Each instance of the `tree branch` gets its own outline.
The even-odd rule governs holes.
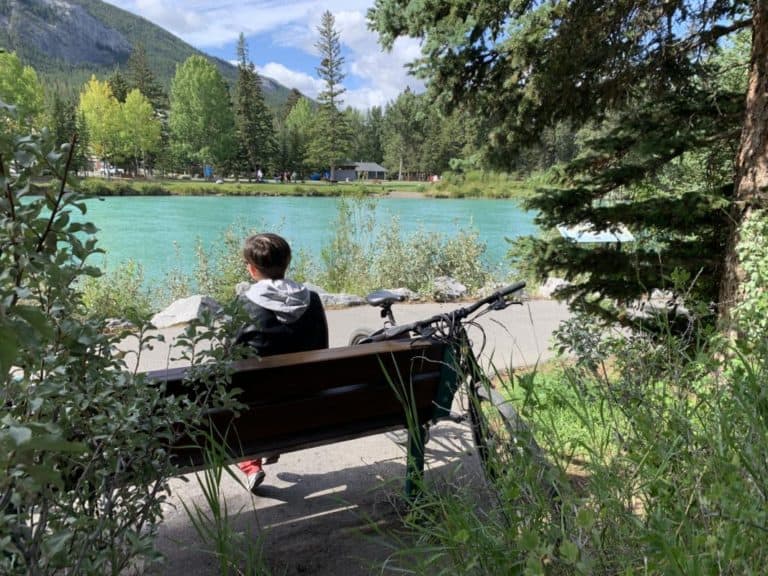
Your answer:
[[[45,230],[39,240],[36,250],[36,252],[40,253],[49,234],[50,234],[54,220],[60,207],[61,201],[65,192],[67,178],[70,170],[71,163],[73,159],[75,146],[77,142],[77,132],[71,136],[70,145],[63,175],[60,179],[61,183],[59,192],[56,199],[54,207],[51,212],[51,214]]]

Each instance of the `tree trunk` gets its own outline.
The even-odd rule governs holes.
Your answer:
[[[731,313],[742,297],[740,286],[744,276],[736,251],[740,238],[742,227],[754,215],[755,211],[768,206],[768,120],[768,0],[753,0],[753,34],[744,122],[735,167],[734,200],[731,212],[731,221],[724,259],[723,277],[720,289],[720,317],[726,330],[731,328]]]

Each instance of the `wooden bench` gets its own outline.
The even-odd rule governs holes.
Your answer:
[[[413,495],[414,480],[424,472],[424,426],[429,422],[448,417],[457,385],[448,347],[443,343],[433,340],[383,342],[349,347],[288,354],[233,362],[231,366],[231,386],[243,390],[236,398],[246,406],[236,414],[230,410],[204,409],[202,430],[213,430],[225,448],[232,462],[248,458],[295,451],[407,427],[410,433],[406,479],[406,495]],[[152,372],[148,375],[156,381],[165,383],[168,394],[193,394],[207,386],[204,382],[189,380],[190,369],[180,368]],[[183,437],[170,448],[173,454],[183,468],[194,469],[204,466],[204,434]]]

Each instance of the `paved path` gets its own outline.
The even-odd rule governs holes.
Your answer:
[[[267,478],[257,496],[252,496],[229,475],[224,475],[221,494],[227,504],[233,528],[262,544],[272,574],[355,576],[366,574],[395,573],[381,568],[384,562],[394,567],[393,544],[387,534],[399,529],[400,499],[405,472],[405,451],[385,434],[283,455],[277,463],[265,468]],[[498,367],[531,365],[552,356],[547,347],[552,330],[568,315],[566,307],[554,301],[534,301],[483,317],[480,323],[487,336],[482,358]],[[166,557],[165,563],[151,568],[147,573],[176,576],[211,575],[220,573],[217,561],[198,538],[180,502],[205,506],[205,500],[195,475],[171,480],[173,491],[157,541],[158,548]],[[482,491],[483,485],[468,426],[460,424],[442,423],[432,429],[431,440],[427,446],[427,482],[454,490],[459,486]],[[381,324],[377,309],[365,307],[328,311],[331,346],[345,345],[352,331],[361,326],[377,327]],[[398,322],[408,322],[447,310],[456,305],[438,304],[398,305],[395,311]],[[140,369],[158,369],[173,363],[167,345],[162,345],[141,356]],[[475,328],[471,333],[477,348],[483,334]],[[180,331],[171,329],[163,332],[169,341]]]

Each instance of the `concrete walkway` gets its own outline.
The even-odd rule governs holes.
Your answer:
[[[405,450],[384,434],[283,455],[277,463],[265,468],[268,477],[255,497],[238,484],[242,478],[236,468],[222,479],[221,495],[229,511],[231,525],[237,532],[247,534],[256,547],[262,547],[270,573],[285,575],[357,575],[390,573],[397,564],[390,534],[401,528],[402,492],[405,470]],[[568,314],[566,307],[553,301],[533,301],[484,316],[479,323],[485,333],[484,361],[499,368],[529,366],[552,356],[548,346],[551,333]],[[195,474],[172,480],[172,493],[156,544],[165,557],[165,563],[150,568],[145,573],[178,576],[219,574],[219,565],[209,546],[199,539],[181,503],[205,507],[205,499]],[[466,424],[442,423],[432,429],[427,451],[426,482],[451,490],[482,490],[484,486],[471,440],[471,432]],[[345,345],[355,328],[381,326],[378,309],[364,307],[327,311],[332,347]],[[168,345],[181,330],[164,330],[167,343],[141,355],[139,367],[143,371],[177,364]],[[456,304],[413,304],[396,306],[395,313],[399,322],[409,322],[449,310]],[[478,350],[483,339],[481,330],[473,328],[470,334]]]

